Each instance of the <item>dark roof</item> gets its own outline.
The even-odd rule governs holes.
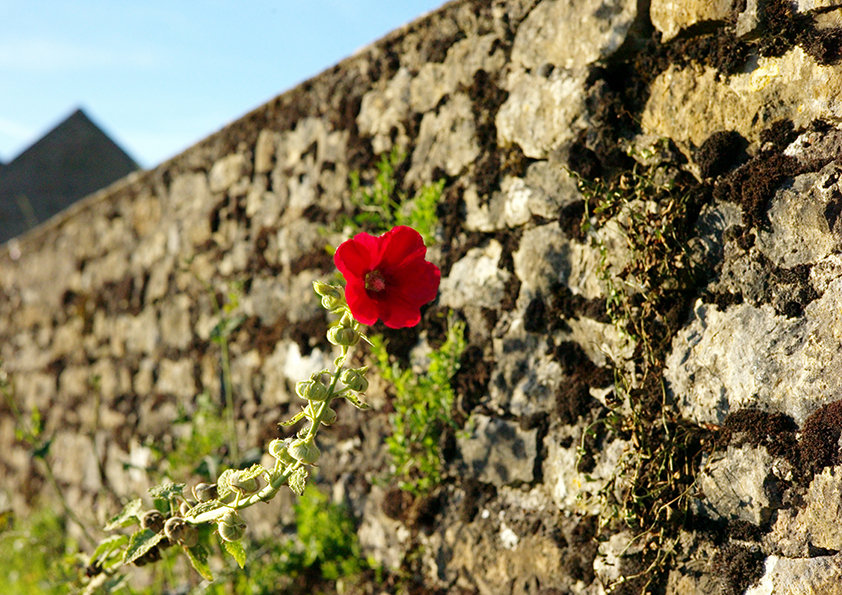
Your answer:
[[[81,109],[77,109],[66,119],[6,165],[0,165],[0,243],[7,241],[55,215],[79,199],[123,177],[138,168],[134,160],[103,132]]]

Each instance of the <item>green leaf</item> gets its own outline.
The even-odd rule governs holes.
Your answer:
[[[140,515],[143,505],[142,500],[138,498],[132,500],[126,504],[120,512],[109,520],[108,524],[103,528],[107,531],[112,531],[118,528],[128,526],[137,523],[140,519]]]
[[[291,473],[287,480],[288,485],[293,492],[300,496],[303,495],[309,473],[305,467],[300,467]]]
[[[121,547],[129,541],[129,537],[124,534],[110,536],[101,541],[90,557],[89,564],[107,559],[113,552]]]
[[[351,391],[349,391],[341,395],[341,396],[351,403],[355,407],[361,410],[365,410],[370,408],[370,406],[359,398],[359,396]]]
[[[261,465],[259,464],[255,464],[250,467],[239,471],[239,481],[247,481],[254,478],[259,478],[263,476],[269,472]]]
[[[235,560],[240,568],[243,569],[246,561],[246,552],[241,542],[237,541],[223,541],[224,548]]]
[[[34,449],[32,455],[36,458],[45,459],[48,453],[52,443],[52,439],[48,439],[41,444],[38,448]]]
[[[193,567],[202,577],[209,581],[213,581],[213,575],[208,564],[208,549],[201,543],[191,548],[184,548],[184,550],[190,560]]]
[[[305,412],[301,411],[289,420],[281,422],[277,425],[284,426],[288,426],[292,425],[296,423],[305,417]]]
[[[167,481],[163,483],[148,489],[149,494],[154,498],[170,501],[174,497],[182,496],[185,484],[181,483],[177,484]]]
[[[150,549],[158,544],[165,536],[163,532],[156,533],[149,529],[143,529],[134,533],[131,537],[127,548],[124,553],[123,560],[123,564],[128,564],[136,560],[146,554]]]
[[[223,502],[229,502],[236,497],[237,493],[231,485],[231,483],[235,478],[239,470],[231,469],[227,469],[218,476],[217,483],[217,487],[218,499]]]

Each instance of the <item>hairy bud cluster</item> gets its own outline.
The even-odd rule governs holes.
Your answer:
[[[199,537],[198,529],[194,526],[188,523],[182,517],[171,517],[166,522],[164,526],[164,531],[168,539],[173,542],[189,548],[197,545]]]
[[[333,344],[338,346],[349,347],[356,345],[360,339],[360,333],[355,329],[349,326],[343,326],[341,325],[332,327],[328,330],[327,335],[328,341]]]
[[[343,310],[346,304],[341,289],[329,284],[319,281],[313,283],[315,292],[321,297],[321,304],[324,309],[331,311]]]
[[[343,373],[341,378],[343,383],[351,389],[357,392],[365,392],[369,385],[368,381],[365,376],[367,370],[367,366],[362,368],[352,369],[346,369]]]
[[[289,446],[288,449],[289,454],[296,460],[306,464],[314,464],[320,458],[320,451],[311,438],[309,439],[297,439],[292,441]]]
[[[148,529],[158,534],[164,527],[164,522],[165,520],[163,514],[157,510],[150,510],[145,513],[141,519],[141,527],[144,529]]]
[[[313,374],[309,380],[299,381],[296,385],[296,393],[302,398],[309,401],[320,402],[325,400],[329,395],[329,388],[322,380],[322,373],[318,372]]]
[[[223,540],[231,542],[240,540],[245,534],[246,524],[236,510],[230,510],[219,520],[217,528],[219,534]]]

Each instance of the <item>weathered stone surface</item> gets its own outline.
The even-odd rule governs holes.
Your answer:
[[[184,349],[192,342],[194,335],[190,313],[192,301],[190,297],[185,295],[177,295],[161,305],[160,317],[161,339],[167,344],[178,349]]]
[[[842,562],[839,555],[792,559],[782,558],[773,555],[767,558],[765,564],[765,572],[759,583],[746,591],[744,595],[761,595],[822,593],[828,595],[842,595]]]
[[[697,502],[699,510],[708,517],[726,520],[739,520],[758,525],[766,522],[774,510],[780,506],[781,488],[771,473],[773,460],[764,447],[745,446],[737,448],[729,446],[725,452],[706,461],[698,478],[698,486],[703,495],[702,499]]]
[[[500,486],[532,481],[534,461],[537,453],[537,429],[521,430],[517,424],[483,415],[475,415],[471,434],[458,439],[459,460],[458,466],[462,472],[481,481]]]
[[[768,306],[756,307],[744,303],[721,311],[711,305],[697,304],[691,322],[676,335],[664,375],[684,417],[700,423],[721,423],[728,413],[744,407],[759,407],[789,414],[799,423],[820,406],[837,399],[842,392],[842,351],[840,347],[842,320],[837,305],[842,297],[842,282],[838,279],[829,285],[824,295],[807,306],[802,318],[789,318],[777,314]],[[799,399],[790,399],[793,394],[799,395]]]
[[[505,54],[498,46],[499,38],[493,33],[461,40],[450,47],[443,63],[426,63],[409,83],[411,109],[416,112],[425,112],[434,108],[443,97],[457,91],[460,86],[470,86],[475,73],[481,70],[487,73],[498,72],[505,63]]]
[[[270,172],[274,165],[274,161],[277,145],[280,139],[280,135],[275,131],[268,129],[264,129],[259,134],[255,145],[254,156],[254,170],[256,174],[264,174]]]
[[[509,76],[505,86],[510,95],[498,112],[496,119],[498,143],[502,145],[517,144],[527,157],[543,159],[553,150],[572,140],[584,123],[584,85],[587,75],[585,67],[592,62],[614,51],[622,42],[636,14],[636,3],[629,0],[581,0],[573,3],[564,1],[544,1],[532,10],[518,29],[513,46],[511,60],[515,67]]]
[[[233,186],[246,173],[246,162],[244,156],[239,153],[234,153],[219,160],[214,163],[208,175],[208,181],[210,192],[224,192]]]
[[[735,130],[751,141],[758,140],[760,131],[769,126],[771,122],[783,118],[791,120],[796,127],[805,127],[817,117],[836,121],[842,113],[842,81],[837,67],[819,65],[799,47],[795,46],[781,57],[761,57],[750,64],[747,72],[723,78],[713,68],[694,65],[682,68],[671,66],[652,83],[650,96],[642,116],[641,124],[644,132],[699,146],[714,132],[725,130]]]
[[[542,1],[531,11],[518,28],[512,51],[511,62],[528,70],[536,69],[547,63],[568,70],[574,70],[611,53],[621,45],[625,38],[626,33],[636,15],[637,4],[629,0],[577,0],[573,2],[562,0]]]
[[[505,335],[491,339],[496,363],[489,388],[489,398],[495,409],[512,412],[516,415],[530,415],[549,411],[555,404],[555,393],[562,379],[561,366],[548,355],[545,338],[534,333],[529,333],[524,327],[522,320],[516,319],[509,326]]]
[[[385,153],[391,148],[392,144],[390,137],[393,129],[398,132],[398,143],[405,138],[404,122],[408,116],[412,77],[407,69],[402,67],[388,83],[370,91],[363,96],[359,114],[357,118],[357,125],[362,133],[373,137],[372,142],[373,149],[377,153]]]
[[[519,71],[510,74],[507,85],[509,97],[497,113],[496,124],[499,145],[518,145],[527,157],[538,159],[546,158],[552,150],[561,147],[575,138],[578,131],[584,127],[584,73],[571,73],[554,69],[548,77]]]
[[[194,379],[194,362],[188,359],[175,361],[164,359],[159,364],[158,377],[155,387],[155,391],[165,394],[170,394],[185,398],[190,398],[194,397],[197,391]]]
[[[733,0],[653,0],[650,5],[650,17],[654,26],[662,35],[661,41],[665,42],[673,38],[683,29],[704,21],[723,21],[732,16],[740,3]]]
[[[504,296],[506,283],[511,274],[498,267],[502,251],[501,243],[491,239],[487,246],[470,249],[465,256],[453,265],[449,274],[441,281],[439,301],[441,305],[453,308],[463,308],[467,306],[477,306],[490,308],[498,307]]]
[[[535,216],[550,219],[557,217],[560,209],[580,199],[573,177],[561,168],[546,161],[539,161],[529,167],[525,178],[505,177],[501,184],[501,190],[493,194],[487,204],[481,204],[481,198],[472,189],[465,193],[466,211],[465,228],[481,231],[492,231],[529,223]]]
[[[841,182],[842,166],[831,162],[819,172],[797,176],[791,186],[787,186],[778,191],[771,202],[768,214],[770,228],[758,230],[756,243],[758,248],[777,266],[788,268],[803,264],[812,264],[839,251],[842,246],[842,222],[837,215],[842,207]]]
[[[476,129],[471,102],[465,94],[458,93],[449,97],[436,112],[427,112],[421,121],[416,148],[412,155],[412,167],[407,175],[409,180],[420,183],[433,179],[433,172],[437,167],[452,176],[459,174],[464,168],[478,157],[480,151],[476,135]]]

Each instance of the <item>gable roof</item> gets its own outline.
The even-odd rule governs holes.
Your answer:
[[[99,128],[81,109],[77,109],[72,114],[6,165],[0,164],[0,243],[18,235],[53,216],[79,199],[123,177],[139,167],[134,160]]]

